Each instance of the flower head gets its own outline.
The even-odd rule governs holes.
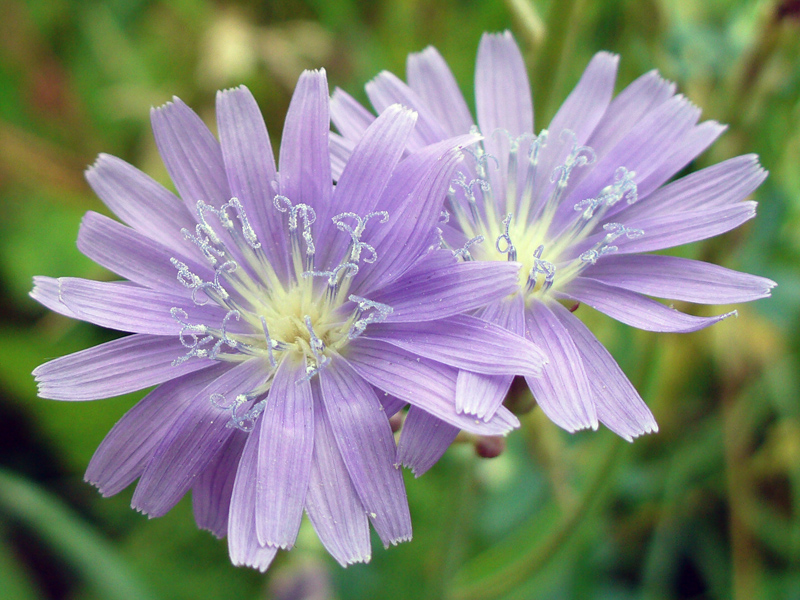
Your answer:
[[[408,57],[408,85],[384,71],[366,86],[368,95],[377,112],[398,101],[419,111],[419,124],[408,145],[411,150],[454,135],[479,131],[484,137],[459,168],[448,193],[449,222],[441,225],[442,244],[466,261],[518,261],[522,264],[515,292],[479,311],[480,316],[524,336],[544,349],[549,359],[541,377],[525,377],[538,403],[552,421],[570,431],[597,426],[599,420],[627,440],[658,428],[652,415],[612,357],[573,313],[582,302],[624,323],[649,331],[688,332],[704,328],[734,313],[705,318],[682,313],[646,296],[702,303],[726,304],[768,297],[774,281],[697,261],[648,253],[707,238],[735,228],[755,215],[755,202],[742,201],[767,177],[754,155],[736,157],[669,183],[670,179],[712,143],[725,128],[712,121],[698,123],[700,111],[655,72],[645,74],[612,99],[618,57],[603,51],[594,56],[578,83],[546,129],[534,134],[532,99],[522,56],[510,33],[483,35],[478,52],[475,81],[477,128],[447,64],[433,47]],[[484,418],[494,415],[509,389],[511,377],[464,373],[459,375],[459,390],[473,390],[457,397],[458,410]],[[343,161],[369,120],[369,113],[339,89],[332,98],[332,119],[343,136],[332,136],[335,153]]]
[[[539,372],[543,358],[536,346],[488,322],[461,314],[513,292],[519,265],[459,264],[450,252],[434,249],[442,199],[462,155],[461,148],[477,139],[472,133],[438,143],[400,159],[417,120],[414,111],[392,105],[366,129],[334,187],[330,171],[328,89],[324,71],[302,74],[286,117],[277,172],[264,121],[247,88],[219,92],[217,99],[218,140],[179,99],[151,112],[156,142],[180,199],[122,160],[103,154],[86,174],[93,189],[128,226],[95,213],[85,215],[77,244],[86,255],[127,280],[119,283],[37,277],[32,296],[58,313],[134,334],[45,364],[35,370],[41,397],[89,401],[158,385],[119,421],[95,453],[85,476],[107,496],[118,492],[138,478],[132,506],[151,516],[162,516],[190,489],[198,525],[228,539],[232,562],[266,569],[278,550],[294,545],[304,509],[326,548],[342,565],[370,559],[369,521],[387,546],[411,538],[410,517],[398,461],[424,470],[460,428],[489,435],[506,433],[519,422],[503,408],[488,422],[455,412],[457,370],[481,373]],[[412,403],[399,456],[388,418],[408,403]],[[527,351],[499,365],[490,352],[521,343]],[[427,437],[432,422],[445,434]]]

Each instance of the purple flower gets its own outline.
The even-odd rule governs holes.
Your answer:
[[[646,296],[712,304],[748,301],[769,296],[774,281],[698,261],[648,253],[711,237],[735,228],[754,216],[756,203],[743,201],[767,177],[754,155],[741,156],[666,183],[718,137],[725,128],[712,120],[698,124],[700,111],[654,71],[643,75],[612,100],[618,57],[603,51],[594,56],[577,85],[546,129],[534,135],[532,99],[522,57],[510,33],[483,35],[478,52],[475,81],[477,129],[453,76],[440,54],[432,47],[408,57],[408,85],[385,71],[367,85],[367,94],[378,113],[396,101],[419,111],[419,121],[407,147],[412,150],[454,135],[480,131],[484,138],[459,170],[448,193],[449,222],[442,225],[442,244],[466,261],[522,261],[516,292],[475,314],[524,336],[544,349],[549,359],[540,378],[525,376],[540,407],[552,421],[569,431],[598,427],[598,420],[627,440],[658,429],[654,417],[609,353],[573,313],[582,302],[626,324],[650,331],[689,332],[711,325],[734,313],[707,318],[682,313]],[[456,405],[462,413],[490,419],[502,404],[512,377],[461,372],[458,377]],[[332,98],[332,119],[342,135],[331,137],[337,165],[342,162],[373,117],[345,93],[337,89]]]
[[[134,334],[45,364],[34,371],[42,398],[90,401],[158,385],[117,423],[93,456],[85,477],[105,495],[116,494],[138,478],[132,506],[153,517],[163,515],[191,489],[197,525],[229,540],[232,562],[265,570],[277,552],[294,544],[304,509],[327,550],[343,565],[370,559],[369,520],[386,546],[411,538],[410,517],[398,459],[423,469],[449,439],[424,436],[430,428],[500,435],[519,425],[512,413],[500,408],[488,423],[456,412],[454,402],[458,370],[489,375],[541,372],[542,354],[533,344],[491,323],[461,314],[510,294],[515,288],[519,264],[459,263],[450,252],[434,248],[442,201],[465,146],[478,139],[470,134],[438,143],[401,158],[418,116],[410,110],[392,105],[366,129],[333,188],[329,150],[329,98],[324,71],[302,74],[285,120],[278,174],[264,122],[251,93],[244,87],[217,94],[219,143],[194,112],[178,99],[151,112],[156,141],[180,199],[120,159],[102,154],[86,174],[90,185],[125,225],[90,211],[83,220],[77,244],[83,253],[128,281],[112,282],[36,277],[32,297],[61,314]],[[411,403],[398,456],[388,417]],[[496,356],[512,346],[523,350],[500,362]]]

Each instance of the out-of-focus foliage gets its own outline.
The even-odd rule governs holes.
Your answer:
[[[457,599],[747,599],[800,597],[800,149],[800,2],[731,0],[540,0],[478,1],[237,0],[0,0],[0,543],[0,595],[6,599],[224,598]],[[373,563],[341,569],[327,556],[306,522],[295,550],[280,556],[266,576],[229,565],[225,544],[195,529],[188,498],[166,517],[151,521],[129,509],[130,490],[106,500],[82,481],[82,473],[100,439],[139,395],[92,403],[61,403],[37,399],[30,371],[42,361],[110,339],[110,333],[48,313],[28,298],[32,275],[109,277],[77,252],[74,241],[82,214],[89,209],[107,212],[82,179],[82,171],[100,151],[120,156],[167,183],[149,128],[148,110],[178,94],[212,124],[215,89],[246,83],[259,100],[271,133],[277,140],[295,79],[303,68],[326,67],[330,82],[363,99],[363,84],[383,68],[403,75],[406,54],[434,43],[468,92],[480,32],[510,28],[526,51],[534,88],[538,129],[546,123],[597,49],[621,53],[620,86],[656,67],[712,118],[732,125],[727,133],[692,169],[745,152],[756,152],[772,175],[756,194],[760,215],[753,223],[717,240],[681,249],[681,253],[770,277],[779,283],[773,298],[740,308],[740,315],[694,335],[663,335],[633,331],[593,314],[584,314],[640,390],[660,422],[661,432],[627,445],[605,430],[568,436],[533,410],[499,459],[477,459],[470,443],[459,444],[424,478],[407,481],[415,532],[413,542],[384,551],[376,538]]]

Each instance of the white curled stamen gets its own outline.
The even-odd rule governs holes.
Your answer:
[[[230,419],[225,427],[238,429],[244,432],[249,433],[254,429],[255,423],[259,415],[263,412],[266,403],[266,399],[256,403],[243,413],[239,413],[239,409],[243,406],[257,398],[258,394],[239,394],[230,404],[226,404],[226,398],[224,394],[216,393],[210,395],[209,399],[213,406],[225,412],[230,412]]]
[[[224,210],[231,206],[237,211],[237,215],[240,222],[243,235],[248,245],[254,249],[260,248],[261,244],[258,240],[257,236],[247,217],[243,207],[238,199],[234,197],[225,205],[220,209]]]
[[[311,206],[304,204],[293,205],[287,196],[276,195],[273,200],[273,204],[278,211],[289,215],[288,224],[290,234],[296,235],[298,227],[298,217],[302,218],[303,226],[303,231],[302,236],[306,244],[306,254],[311,255],[315,254],[315,247],[311,231],[311,226],[316,220],[316,212]]]
[[[182,345],[189,350],[186,354],[172,361],[172,366],[177,366],[193,357],[204,358],[208,357],[210,349],[202,347],[208,345],[215,339],[213,335],[208,335],[208,327],[201,324],[193,324],[188,322],[188,314],[182,309],[174,306],[170,311],[171,316],[182,326],[179,335],[179,339]]]
[[[463,171],[459,171],[458,175],[452,181],[452,185],[456,185],[463,190],[468,201],[471,205],[476,203],[474,188],[476,185],[483,191],[487,191],[491,188],[489,181],[483,178],[475,178],[468,181],[467,182],[465,173]],[[453,194],[456,190],[451,186],[450,190]]]
[[[226,345],[232,349],[240,349],[240,343],[228,336],[227,327],[229,319],[234,318],[238,322],[241,318],[241,313],[237,310],[231,310],[224,317],[221,328],[221,337],[214,345],[207,357],[213,360],[218,358],[221,349],[223,345]]]
[[[513,215],[510,213],[503,219],[502,223],[504,227],[504,233],[499,236],[496,241],[496,250],[502,254],[508,254],[508,261],[516,261],[517,255],[516,249],[511,240],[509,232],[510,224]],[[505,245],[501,248],[501,241]]]
[[[354,295],[350,295],[349,300],[356,303],[358,306],[357,320],[352,325],[348,333],[348,339],[353,340],[362,334],[367,326],[372,323],[379,323],[385,320],[394,311],[391,306]]]
[[[328,277],[328,285],[331,287],[337,287],[340,282],[345,278],[351,278],[357,274],[359,270],[359,266],[356,264],[351,262],[347,262],[338,265],[333,269],[329,271],[306,271],[302,273],[303,277]]]
[[[374,247],[360,240],[369,220],[375,217],[380,217],[379,223],[386,223],[389,218],[388,212],[384,211],[370,212],[363,217],[351,212],[346,212],[336,215],[331,219],[339,230],[349,234],[351,238],[351,247],[348,262],[358,263],[361,259],[361,252],[365,250],[370,253],[370,256],[363,258],[364,262],[369,263],[374,263],[378,257]],[[343,219],[350,218],[356,221],[355,227],[352,226]]]
[[[636,239],[642,237],[644,233],[643,229],[633,228],[629,228],[620,223],[607,223],[603,225],[603,229],[608,232],[606,237],[608,243],[624,235],[627,239]]]
[[[594,265],[601,256],[618,251],[618,246],[604,245],[598,248],[587,250],[580,255],[580,260],[587,263]]]
[[[550,179],[551,183],[557,183],[559,190],[563,190],[567,185],[570,175],[575,168],[591,164],[596,160],[596,155],[593,149],[587,146],[579,146],[577,143],[577,135],[571,130],[564,129],[559,136],[564,143],[569,143],[570,138],[572,141],[572,147],[563,164],[556,167],[551,174]]]
[[[309,380],[314,376],[329,362],[329,358],[323,354],[325,348],[325,344],[316,334],[312,325],[310,316],[304,315],[304,322],[309,333],[309,344],[315,361],[315,365],[307,365],[306,370],[306,375],[295,383],[298,385],[303,381]]]
[[[608,208],[615,205],[625,197],[627,204],[632,204],[636,202],[638,198],[638,191],[637,186],[634,180],[635,172],[629,171],[624,167],[619,167],[615,172],[615,182],[603,188],[597,197],[582,200],[574,205],[574,210],[579,211],[583,210],[583,218],[589,220],[595,215],[595,211],[600,207],[604,207]]]
[[[278,343],[272,340],[270,336],[265,318],[261,315],[260,319],[266,342],[266,347],[270,363],[273,368],[277,366],[277,363],[274,356],[274,350],[278,347]]]
[[[538,165],[540,152],[546,147],[549,134],[548,130],[544,129],[536,136],[535,136],[529,149],[528,156],[531,166],[535,167]]]
[[[469,250],[470,247],[476,244],[483,242],[485,238],[481,235],[479,235],[467,241],[464,246],[456,250],[452,251],[453,256],[457,258],[460,257],[465,261],[474,260]]]
[[[536,287],[538,278],[540,274],[545,276],[541,292],[543,292],[551,287],[555,277],[556,271],[556,266],[551,262],[541,258],[544,250],[544,246],[540,244],[534,252],[533,256],[534,258],[533,265],[529,274],[528,282],[527,286],[529,291],[533,291]]]

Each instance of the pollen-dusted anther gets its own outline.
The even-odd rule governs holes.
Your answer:
[[[510,223],[512,219],[512,214],[509,212],[502,222],[504,229],[504,233],[499,236],[496,241],[496,250],[502,254],[508,254],[508,261],[516,261],[517,257],[516,249],[511,240],[509,232]],[[501,242],[504,242],[504,247],[501,247]]]
[[[394,311],[391,306],[354,295],[350,295],[349,300],[358,304],[358,309],[356,320],[351,327],[348,333],[348,338],[351,340],[361,335],[367,326],[372,323],[378,323],[383,321]],[[372,311],[368,315],[366,311]]]
[[[212,242],[205,228],[200,224],[195,225],[195,234],[185,228],[181,230],[184,239],[193,243],[199,248],[206,259],[213,266],[217,264],[218,260],[225,258],[225,254],[224,250],[217,248]]]
[[[203,282],[202,278],[191,272],[187,265],[173,257],[170,260],[171,264],[178,270],[177,279],[183,286],[192,289],[198,288]]]
[[[312,206],[304,204],[293,205],[288,197],[281,195],[276,195],[273,200],[273,204],[278,211],[289,215],[288,222],[289,231],[294,237],[298,227],[298,216],[303,220],[303,231],[302,235],[306,243],[306,254],[311,255],[315,254],[315,247],[311,231],[311,226],[316,220],[316,213]]]
[[[302,273],[302,277],[328,277],[328,282],[329,290],[333,290],[333,296],[337,292],[340,285],[344,278],[351,278],[359,272],[359,266],[351,262],[347,262],[338,265],[333,269],[329,271],[306,271]]]
[[[471,205],[475,204],[474,186],[478,185],[482,191],[488,191],[491,187],[489,181],[483,178],[474,178],[468,181],[466,180],[466,176],[463,171],[459,171],[457,177],[452,180],[452,184],[453,184],[463,189],[467,199]],[[455,189],[450,187],[451,193],[455,193]]]
[[[530,146],[528,154],[528,158],[531,166],[535,168],[538,165],[539,157],[541,150],[545,148],[547,144],[549,134],[548,130],[544,129],[540,131],[539,136],[535,136]]]
[[[516,153],[519,149],[520,143],[523,141],[528,141],[535,142],[536,137],[533,133],[527,132],[517,135],[512,134],[508,129],[502,128],[498,128],[493,131],[491,135],[495,136],[498,134],[505,136],[509,142],[509,153]]]
[[[534,259],[527,283],[527,291],[533,291],[536,287],[539,273],[545,276],[544,283],[541,291],[547,291],[552,285],[555,278],[556,266],[551,262],[541,258],[544,250],[544,245],[539,245],[533,254]]]
[[[572,141],[572,147],[563,164],[556,167],[551,174],[550,179],[551,183],[558,183],[558,188],[561,189],[565,188],[572,172],[576,167],[580,167],[591,164],[596,160],[596,156],[595,152],[591,147],[585,146],[579,146],[577,143],[577,136],[573,130],[565,129],[560,132],[559,138],[566,144]]]
[[[198,276],[192,273],[184,263],[173,258],[169,260],[178,270],[178,281],[186,287],[192,290],[191,298],[194,304],[201,306],[208,304],[209,300],[213,300],[223,302],[229,298],[229,294],[225,288],[221,285],[219,279],[220,275],[233,273],[238,267],[236,261],[227,261],[215,269],[214,282],[206,282]],[[198,292],[202,292],[206,298],[201,300],[197,297]]]
[[[307,365],[306,370],[306,376],[295,383],[299,385],[302,381],[306,381],[310,379],[314,376],[329,362],[329,358],[323,354],[325,347],[324,342],[316,335],[309,315],[304,315],[304,322],[309,334],[309,344],[315,363],[314,365]]]
[[[584,252],[580,255],[580,260],[586,263],[596,264],[597,260],[604,255],[618,251],[618,246],[602,245],[600,247],[591,249]]]
[[[498,158],[492,154],[486,152],[482,144],[474,145],[476,146],[463,148],[462,152],[466,153],[472,156],[476,163],[476,169],[479,176],[484,177],[486,176],[487,168],[490,160],[494,162],[495,169],[498,169],[500,165]],[[479,129],[473,125],[470,129],[470,133],[480,135]]]
[[[226,404],[226,398],[224,394],[218,393],[211,394],[209,399],[213,406],[225,412],[230,412],[230,420],[226,425],[227,428],[234,428],[247,433],[251,432],[259,415],[263,412],[266,403],[266,399],[260,401],[254,404],[248,409],[242,413],[237,412],[239,408],[256,399],[259,394],[251,393],[238,395],[231,404]]]
[[[377,258],[377,254],[373,246],[364,242],[359,241],[369,220],[374,217],[380,217],[380,223],[386,223],[389,218],[388,212],[384,211],[367,213],[363,218],[355,213],[349,212],[340,213],[331,218],[333,222],[339,230],[349,234],[351,238],[351,248],[349,254],[349,262],[358,263],[360,259],[362,250],[367,250],[371,255],[363,259],[366,263],[374,263]],[[355,228],[343,220],[345,217],[354,219],[357,222]]]
[[[193,357],[204,358],[208,356],[209,350],[201,347],[211,343],[215,339],[213,335],[206,335],[209,331],[207,326],[200,324],[192,324],[188,322],[188,314],[182,309],[178,307],[171,307],[170,312],[171,316],[182,326],[179,335],[179,339],[182,345],[189,350],[186,354],[179,357],[172,361],[172,366],[179,365]]]
[[[270,336],[265,318],[261,315],[260,319],[266,342],[266,347],[270,363],[273,368],[277,366],[277,363],[274,356],[274,351],[279,343],[273,341]]]
[[[629,228],[620,223],[607,223],[602,226],[605,231],[609,232],[606,236],[606,240],[610,242],[624,235],[629,239],[635,239],[644,236],[644,231],[637,228]]]
[[[243,207],[238,199],[234,197],[225,205],[220,210],[224,210],[230,207],[236,209],[238,218],[240,221],[243,235],[248,244],[255,249],[259,248],[261,244],[258,240],[257,236],[247,217]]]
[[[237,321],[241,321],[241,313],[237,310],[231,310],[224,316],[221,328],[221,335],[209,354],[209,358],[213,359],[217,359],[220,351],[223,345],[226,345],[232,349],[243,349],[245,345],[229,337],[227,330],[228,322],[232,317]]]
[[[636,173],[635,171],[629,171],[625,166],[619,166],[615,172],[615,181],[611,186],[607,186],[601,193],[601,197],[605,194],[605,201],[607,206],[612,206],[618,202],[624,197],[629,205],[635,203],[638,199],[638,187],[634,180]]]
[[[465,261],[474,260],[469,250],[470,247],[476,244],[481,243],[485,240],[483,235],[479,235],[469,240],[460,248],[452,251],[453,257],[461,257]]]

